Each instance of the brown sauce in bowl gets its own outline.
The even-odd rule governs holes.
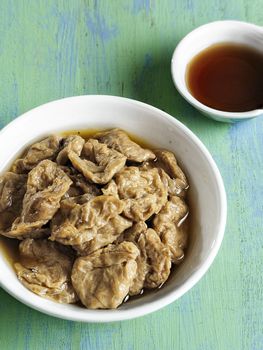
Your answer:
[[[187,85],[192,95],[199,101],[209,107],[219,110],[231,112],[244,112],[263,108],[263,53],[244,45],[239,45],[231,43],[222,43],[210,46],[195,56],[190,62],[187,67],[186,77]]]

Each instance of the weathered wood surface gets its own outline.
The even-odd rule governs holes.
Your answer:
[[[263,277],[262,272],[263,250],[263,186],[262,182],[263,174],[263,118],[233,125],[220,124],[204,118],[181,98],[173,87],[170,74],[170,60],[174,47],[183,36],[198,25],[218,19],[239,19],[263,25],[263,0],[135,0],[131,1],[113,0],[90,1],[19,0],[0,0],[0,128],[20,114],[38,105],[61,97],[83,94],[108,94],[126,96],[147,102],[164,110],[176,117],[196,133],[207,146],[216,160],[225,181],[229,205],[227,227],[222,247],[212,267],[203,279],[188,293],[175,303],[158,312],[136,320],[119,323],[98,325],[69,322],[46,316],[23,305],[0,289],[0,350],[71,349],[130,350],[134,349],[231,350],[242,349],[263,350]]]

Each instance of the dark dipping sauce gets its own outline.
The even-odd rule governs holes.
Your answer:
[[[263,108],[263,53],[244,45],[239,45],[231,43],[222,43],[211,46],[197,54],[190,62],[187,67],[186,77],[187,85],[192,95],[199,101],[209,107],[219,110],[231,112],[243,112]]]
[[[12,268],[16,262],[22,263],[23,261],[20,256],[19,251],[19,245],[21,240],[9,238],[0,235],[0,251],[8,262]],[[185,217],[180,221],[180,226],[187,234],[187,243],[184,249],[184,257],[181,259],[184,260],[187,254],[192,243],[192,239],[191,235],[193,219],[193,206],[190,193],[192,192],[188,190],[184,199],[188,206],[189,211]],[[169,284],[175,273],[181,265],[172,265],[170,274],[166,282],[162,283],[158,288],[150,289],[146,288],[142,289],[140,294],[133,296],[127,295],[123,301],[123,303],[138,299],[143,295],[151,293],[156,293],[165,283],[165,285]],[[89,139],[98,132],[105,131],[104,129],[89,129],[85,130],[71,130],[63,132],[56,133],[64,137],[71,135],[79,135],[87,141]],[[133,134],[125,132],[131,139],[142,147],[152,150],[157,149],[154,147],[147,142],[141,138]],[[23,157],[27,153],[28,148],[22,151],[17,158]],[[147,222],[149,228],[152,227],[152,219]],[[74,304],[81,307],[84,307],[80,301],[79,301]],[[13,165],[14,159],[11,164]],[[40,138],[43,139],[44,137]]]

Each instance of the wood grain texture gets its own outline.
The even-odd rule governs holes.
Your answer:
[[[263,350],[263,277],[262,272],[263,250],[262,219],[263,203],[263,136],[263,118],[232,125],[221,124],[204,118],[181,98],[173,86],[170,74],[170,60],[174,47],[183,36],[198,25],[218,19],[239,19],[263,25],[263,0],[160,0],[102,1],[82,0],[0,0],[0,128],[18,115],[38,105],[61,97],[83,94],[110,94],[135,98],[157,106],[178,118],[197,134],[210,150],[216,161],[224,178],[229,202],[227,227],[222,247],[213,265],[203,279],[188,293],[179,300],[162,310],[137,320],[102,325],[69,322],[43,315],[23,305],[0,289],[0,350],[70,349],[131,350],[135,349],[226,350]]]

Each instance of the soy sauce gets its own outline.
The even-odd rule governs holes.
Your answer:
[[[263,108],[263,53],[244,45],[239,45],[231,43],[222,43],[213,45],[202,51],[191,60],[187,67],[186,78],[187,84],[190,91],[193,96],[202,103],[209,107],[219,110],[231,112],[243,112]]]

